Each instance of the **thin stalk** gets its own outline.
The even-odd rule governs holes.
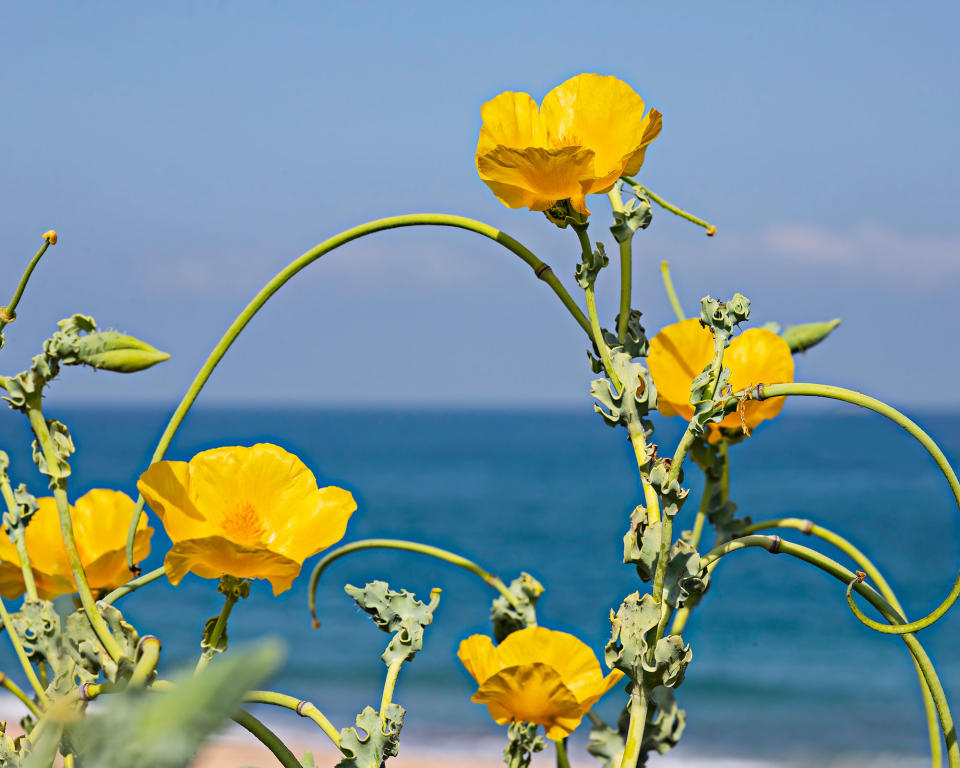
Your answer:
[[[646,442],[641,429],[630,433],[630,440],[634,450],[640,474],[643,489],[648,521],[652,524],[658,522],[661,518],[659,499],[655,490],[647,483],[645,476],[647,463]]]
[[[716,234],[717,228],[704,220],[691,214],[668,202],[631,178],[623,177],[623,180],[630,184],[648,198],[665,209],[676,215],[704,228],[708,236],[712,236]]]
[[[566,738],[562,739],[556,739],[554,742],[556,749],[556,764],[557,768],[570,768],[570,764],[568,759],[566,747]]]
[[[704,489],[698,509],[695,517],[694,524],[691,534],[690,543],[694,549],[698,546],[707,517],[707,511],[710,507],[711,497],[714,492],[715,484],[711,477],[707,476]]]
[[[250,703],[262,703],[286,708],[295,712],[301,716],[309,719],[316,723],[335,746],[340,747],[340,736],[338,731],[316,706],[312,702],[301,700],[289,695],[268,691],[256,691],[246,693],[243,700]]]
[[[107,604],[112,604],[120,598],[156,580],[166,574],[163,566],[131,580],[125,584],[108,593],[105,597],[101,598],[100,602]]]
[[[117,662],[124,654],[96,607],[96,603],[89,585],[77,547],[64,480],[61,478],[51,477],[51,485],[58,512],[62,538],[67,557],[83,609],[94,631],[107,653]],[[27,415],[48,467],[52,473],[60,462],[53,445],[51,436],[38,401],[27,404]]]
[[[152,635],[146,635],[140,641],[140,656],[132,673],[128,684],[129,688],[138,688],[146,685],[150,678],[155,672],[158,664],[161,647],[160,639]]]
[[[214,626],[208,639],[208,647],[203,650],[194,671],[195,675],[202,671],[209,663],[213,656],[217,653],[216,648],[226,629],[227,623],[232,610],[239,598],[231,590],[226,590],[225,595],[224,606]]]
[[[43,715],[35,704],[19,686],[4,673],[0,673],[0,685],[15,697],[28,708],[35,718],[39,718]]]
[[[805,383],[790,383],[786,384],[759,385],[746,393],[752,399],[757,399],[758,393],[764,399],[771,397],[800,395],[821,397],[843,401],[871,410],[891,420],[910,434],[925,448],[947,480],[956,502],[960,509],[960,481],[939,446],[914,422],[895,409],[881,401],[858,392],[834,386]],[[895,625],[886,625],[866,617],[855,604],[851,594],[849,602],[851,609],[861,622],[878,632],[885,634],[902,634],[916,632],[933,624],[948,611],[960,596],[960,573],[958,573],[950,593],[939,606],[923,618],[912,622]]]
[[[28,282],[35,268],[51,243],[56,241],[56,235],[49,237],[51,233],[47,233],[43,244],[34,257],[30,261],[21,278],[10,302],[5,306],[0,308],[0,336],[5,327],[15,319],[16,315],[16,310]]]
[[[605,371],[619,394],[622,390],[622,384],[613,369],[610,351],[603,337],[597,312],[594,289],[592,285],[584,289],[590,323],[594,340],[597,346]]]
[[[665,290],[675,315],[680,322],[684,321],[686,317],[678,298],[672,280],[669,269],[669,262],[664,260],[660,265],[662,278]]]
[[[259,720],[245,711],[241,710],[233,715],[232,719],[247,730],[269,749],[285,768],[303,768],[300,762],[279,737]]]
[[[859,581],[857,575],[835,561],[812,549],[783,540],[776,536],[751,535],[732,540],[714,549],[701,560],[701,565],[711,565],[730,552],[753,547],[760,547],[769,552],[787,554],[810,563],[846,584],[867,599],[888,621],[902,624],[903,617],[873,588]],[[914,633],[900,634],[922,673],[934,701],[947,747],[949,768],[960,768],[960,750],[954,725],[944,691],[932,663]]]
[[[745,528],[742,535],[749,535],[759,531],[775,528],[786,528],[798,530],[807,535],[813,535],[829,543],[850,557],[867,574],[881,594],[902,617],[906,613],[889,584],[869,558],[849,541],[830,530],[815,524],[810,519],[788,518],[776,518],[755,523]],[[914,665],[919,681],[927,720],[932,766],[938,768],[941,764],[941,737],[935,704],[921,669],[914,658]]]
[[[447,562],[477,575],[488,585],[495,589],[515,608],[520,608],[516,597],[510,592],[499,577],[487,571],[474,562],[456,554],[440,548],[409,541],[390,539],[365,539],[345,545],[328,553],[316,564],[310,578],[308,589],[308,605],[315,627],[319,626],[316,610],[316,590],[321,575],[333,562],[351,553],[367,549],[390,549],[420,553]]]
[[[627,240],[619,242],[621,288],[619,312],[617,327],[617,335],[618,341],[621,345],[625,343],[628,327],[628,323],[631,306],[632,278],[632,238]]]
[[[404,227],[428,225],[454,227],[477,233],[498,243],[524,261],[539,279],[549,285],[568,311],[588,336],[591,335],[589,322],[582,311],[547,264],[539,259],[528,249],[509,235],[487,224],[463,217],[443,214],[411,214],[375,220],[345,231],[319,244],[293,261],[268,282],[233,322],[206,360],[170,419],[151,458],[151,464],[161,460],[190,408],[218,364],[235,340],[260,309],[278,290],[303,269],[326,254],[351,241],[373,233]],[[133,547],[136,529],[145,502],[140,495],[129,527],[127,545],[127,562],[133,571]]]
[[[393,694],[399,673],[404,660],[403,658],[392,660],[388,666],[384,684],[379,713],[382,724],[386,725],[387,721],[387,710],[392,701]]]
[[[630,704],[630,718],[624,752],[619,768],[636,768],[639,761],[647,715],[648,701],[648,693],[638,684],[634,684],[635,690],[631,693]]]
[[[35,601],[39,599],[26,545],[24,526],[20,525],[15,531],[7,531],[15,546],[20,564],[27,596],[29,600]],[[19,516],[18,505],[13,494],[13,490],[8,477],[0,474],[0,493],[3,497],[9,513],[11,517]]]
[[[34,690],[40,703],[45,707],[49,704],[49,700],[28,658],[5,605],[2,599],[0,599],[0,618],[27,678],[31,686]]]

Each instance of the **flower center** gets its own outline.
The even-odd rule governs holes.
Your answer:
[[[267,527],[252,504],[246,503],[241,503],[225,514],[219,526],[226,537],[237,544],[244,546],[253,547],[263,546],[267,537]]]

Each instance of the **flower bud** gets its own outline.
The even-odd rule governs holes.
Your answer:
[[[823,340],[840,324],[841,320],[837,318],[827,322],[811,323],[791,326],[780,332],[781,337],[785,340],[793,353],[802,352],[819,343]]]
[[[135,338],[115,331],[103,331],[87,334],[78,338],[75,347],[76,361],[96,368],[125,373],[130,373],[146,369],[169,358],[169,354],[160,351],[146,343]]]
[[[49,230],[43,234],[43,238],[45,239],[52,245],[57,243],[58,237],[56,230]]]

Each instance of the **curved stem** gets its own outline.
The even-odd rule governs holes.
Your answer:
[[[857,575],[819,552],[781,539],[775,536],[750,535],[727,542],[708,553],[701,561],[702,566],[712,565],[720,558],[731,552],[753,547],[761,547],[769,552],[787,554],[810,563],[848,585],[864,597],[890,622],[901,623],[903,618],[876,590],[859,581]],[[946,742],[949,768],[960,768],[960,749],[955,728],[944,691],[932,663],[914,634],[901,634],[930,691],[940,719],[941,727]]]
[[[339,732],[323,714],[312,702],[301,700],[289,695],[268,691],[253,690],[244,695],[244,701],[252,703],[260,703],[283,707],[292,710],[301,716],[309,719],[316,723],[330,740],[339,748],[340,744]]]
[[[855,391],[833,386],[807,383],[788,383],[784,384],[760,385],[746,393],[752,399],[773,397],[797,395],[821,397],[843,401],[871,410],[891,420],[910,434],[925,448],[945,477],[960,509],[960,481],[939,446],[914,422],[892,407],[876,399]],[[938,607],[925,617],[916,621],[895,626],[880,623],[866,617],[854,604],[851,596],[849,602],[854,613],[862,623],[883,634],[900,634],[911,633],[928,627],[941,618],[952,606],[960,596],[960,573],[958,573],[950,593]]]
[[[7,531],[15,546],[20,564],[26,592],[28,599],[35,601],[39,599],[26,545],[25,536],[25,528],[22,524],[13,531]],[[19,518],[19,509],[8,476],[3,472],[0,476],[0,493],[3,497],[10,516]]]
[[[49,704],[49,700],[28,658],[5,605],[2,599],[0,599],[0,618],[9,638],[23,670],[40,703],[45,707]]]
[[[215,623],[207,642],[207,646],[201,653],[194,671],[195,675],[203,670],[217,652],[218,643],[225,632],[228,620],[232,610],[239,598],[233,590],[227,589],[225,593],[224,606]]]
[[[645,196],[665,209],[676,215],[704,228],[708,236],[712,236],[716,234],[716,227],[668,202],[631,178],[622,177],[622,179],[638,190]]]
[[[487,571],[469,559],[440,548],[409,541],[390,539],[365,539],[345,545],[330,552],[317,563],[311,575],[308,588],[308,604],[315,628],[319,626],[316,611],[316,590],[320,576],[333,562],[353,552],[369,549],[390,549],[414,552],[433,557],[464,569],[480,577],[489,586],[493,587],[515,608],[519,607],[516,597],[510,592],[499,577]]]
[[[151,458],[151,464],[162,459],[173,437],[193,403],[214,370],[234,341],[265,303],[285,284],[299,272],[324,255],[351,241],[373,233],[404,227],[429,225],[458,228],[477,233],[498,243],[516,255],[529,265],[539,279],[547,283],[583,330],[590,336],[590,327],[586,317],[548,265],[512,237],[487,224],[464,217],[441,214],[410,214],[375,220],[345,231],[319,244],[293,261],[268,282],[233,322],[200,369],[167,425]],[[145,502],[140,495],[129,527],[127,545],[127,562],[133,571],[133,547],[136,529]]]
[[[664,260],[660,265],[663,283],[669,300],[676,317],[681,322],[687,319],[680,303],[673,284],[669,269],[669,262]]]
[[[901,616],[906,615],[898,599],[886,580],[869,558],[849,541],[830,530],[815,524],[810,519],[788,518],[777,518],[758,522],[744,528],[743,535],[749,535],[759,531],[775,528],[786,528],[798,530],[807,535],[813,535],[829,543],[850,557],[871,579],[880,593]],[[914,658],[913,662],[919,679],[928,727],[928,732],[931,750],[931,761],[934,768],[941,766],[941,734],[934,701],[921,669]]]
[[[62,478],[51,476],[51,485],[58,513],[62,538],[68,561],[81,602],[84,611],[95,633],[106,651],[115,661],[119,661],[124,654],[98,610],[78,552],[66,489],[66,481]],[[60,463],[45,419],[41,411],[38,397],[36,402],[27,402],[27,413],[30,423],[50,472],[54,472]]]
[[[28,282],[35,268],[51,243],[51,239],[45,239],[43,244],[34,257],[30,261],[21,278],[11,300],[0,312],[0,338],[2,338],[2,330],[16,317],[16,310]]]
[[[379,713],[382,724],[386,726],[387,720],[387,712],[392,700],[392,698],[399,672],[404,662],[403,657],[390,662],[388,666],[383,689]]]
[[[19,686],[4,673],[0,673],[0,686],[16,697],[22,703],[23,703],[34,716],[39,719],[42,715],[41,711]]]
[[[146,685],[150,678],[155,672],[158,664],[161,647],[160,641],[156,636],[148,635],[140,639],[140,656],[130,677],[128,685],[131,688],[138,688]]]
[[[592,285],[585,289],[586,303],[593,337],[598,349],[605,371],[619,394],[622,390],[622,384],[613,369],[611,356],[609,348],[604,340],[597,313],[594,289]]]
[[[162,566],[132,580],[110,592],[104,597],[99,601],[106,604],[112,604],[120,598],[156,580],[165,575],[164,567]]]
[[[232,719],[247,730],[269,749],[285,768],[304,768],[299,761],[279,737],[258,719],[246,712],[241,710],[232,716]]]
[[[648,703],[648,693],[638,684],[634,684],[635,690],[631,693],[630,704],[630,718],[624,751],[619,768],[636,768],[640,755],[646,722]]]

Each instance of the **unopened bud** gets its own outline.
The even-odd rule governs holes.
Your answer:
[[[58,237],[56,230],[49,230],[43,234],[43,238],[45,239],[52,245],[57,243]]]
[[[779,334],[786,341],[793,353],[802,352],[821,342],[840,324],[841,320],[837,318],[828,322],[810,323],[788,327]]]
[[[136,338],[114,331],[103,331],[85,334],[76,341],[75,352],[77,362],[101,369],[124,373],[137,372],[169,359],[169,355]]]

